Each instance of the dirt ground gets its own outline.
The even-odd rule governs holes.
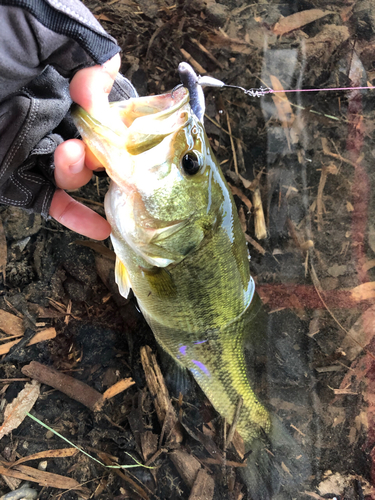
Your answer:
[[[234,194],[252,258],[250,265],[265,311],[265,343],[256,358],[260,396],[302,446],[311,463],[311,473],[296,495],[281,492],[274,500],[337,498],[343,500],[375,499],[374,426],[375,416],[375,238],[374,163],[375,95],[372,90],[277,93],[255,98],[233,89],[206,91],[206,132]],[[190,499],[251,500],[238,472],[241,461],[234,448],[229,448],[223,460],[213,458],[213,450],[222,453],[223,423],[192,380],[187,380],[182,398],[176,385],[173,363],[163,357],[133,298],[122,299],[114,282],[114,260],[109,240],[103,244],[89,241],[53,222],[4,206],[0,210],[0,412],[7,407],[33,377],[34,361],[59,372],[48,371],[30,413],[96,459],[75,451],[55,433],[27,417],[0,441],[0,496],[19,487],[28,476],[40,499]],[[119,0],[101,1],[91,0],[84,2],[123,48],[121,72],[133,81],[140,95],[159,94],[178,85],[177,65],[186,60],[199,72],[248,89],[263,86],[277,90],[339,88],[375,85],[375,4],[369,0],[261,2],[198,0]],[[160,423],[146,368],[152,361],[143,346],[150,346],[166,379],[172,405],[181,420],[178,439]],[[72,195],[104,216],[103,200],[109,178],[97,177]],[[62,373],[85,384],[69,387],[67,395],[47,384]],[[132,457],[152,468],[109,469],[102,464],[134,464]],[[32,457],[22,465],[6,468],[22,457]],[[72,383],[70,379],[58,379],[61,387]],[[195,485],[198,470],[206,475]],[[267,234],[262,234],[262,210]]]

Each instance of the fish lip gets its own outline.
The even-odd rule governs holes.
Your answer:
[[[136,98],[125,101],[119,101],[110,103],[111,108],[115,108],[124,109],[126,114],[126,110],[128,107],[130,102],[137,103],[141,107],[143,104],[145,107],[149,106],[149,112],[137,112],[139,113],[128,127],[130,129],[135,122],[140,118],[147,117],[157,121],[162,120],[173,114],[190,101],[190,95],[188,89],[183,87],[163,94]]]

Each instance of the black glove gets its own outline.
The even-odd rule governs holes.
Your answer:
[[[70,117],[69,110],[72,103],[69,93],[69,80],[79,69],[95,64],[102,64],[120,50],[113,38],[106,33],[92,15],[78,0],[49,1],[39,0],[0,0],[0,94],[0,203],[18,206],[47,217],[55,188],[53,156],[57,145],[67,139],[75,137],[77,132]],[[124,99],[138,95],[128,80],[118,75],[110,95],[110,100]]]

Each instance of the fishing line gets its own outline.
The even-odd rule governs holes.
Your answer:
[[[203,87],[232,88],[238,89],[242,91],[247,95],[254,97],[262,97],[269,94],[278,93],[285,93],[308,92],[316,92],[329,91],[364,90],[375,89],[375,87],[371,86],[367,86],[327,88],[299,89],[276,90],[269,87],[262,87],[256,88],[246,89],[240,86],[227,84],[215,78],[207,76],[198,76],[196,83],[197,84]]]
[[[229,85],[224,84],[224,87],[237,88],[241,90],[246,94],[252,97],[261,97],[268,94],[279,93],[313,92],[334,91],[359,90],[375,89],[375,87],[366,86],[360,87],[354,87],[332,88],[325,88],[303,89],[299,89],[275,90],[269,87],[260,87],[257,89],[245,89],[239,86]]]

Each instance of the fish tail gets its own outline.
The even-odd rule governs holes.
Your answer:
[[[285,491],[295,494],[305,480],[311,473],[311,469],[309,461],[299,445],[289,433],[284,426],[276,416],[271,416],[271,426],[268,433],[246,445],[248,454],[247,463],[247,467],[241,469],[240,473],[248,489],[251,500],[272,500],[281,488]]]

